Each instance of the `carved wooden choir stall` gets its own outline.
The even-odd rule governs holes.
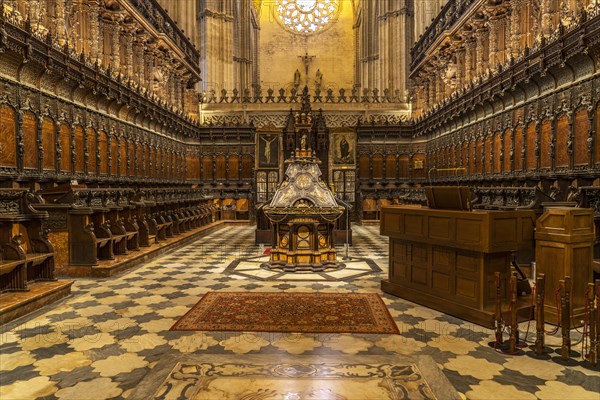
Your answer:
[[[26,189],[0,188],[0,290],[1,296],[0,303],[0,325],[34,310],[43,305],[57,300],[70,294],[73,281],[56,281],[54,268],[55,256],[55,251],[48,239],[48,231],[43,227],[43,223],[48,219],[48,213],[36,210],[32,206],[40,201],[37,197]],[[26,292],[21,295],[11,295],[11,292]]]

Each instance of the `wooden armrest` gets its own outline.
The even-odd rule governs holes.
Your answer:
[[[24,264],[27,260],[7,260],[0,262],[0,275],[4,275],[9,273],[19,266]]]
[[[112,240],[112,238],[98,238],[96,241],[99,246],[102,247],[108,243],[108,242]]]

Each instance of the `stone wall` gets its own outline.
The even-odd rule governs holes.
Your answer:
[[[341,87],[350,89],[354,82],[354,51],[353,10],[351,1],[340,1],[341,8],[336,20],[329,28],[310,35],[295,34],[285,29],[275,15],[276,11],[275,2],[265,2],[261,5],[260,21],[261,31],[260,35],[261,85],[263,89],[271,87],[277,89],[282,87],[288,90],[293,87],[294,79],[294,72],[298,69],[301,74],[301,88],[306,84],[306,78],[304,65],[300,57],[306,55],[315,56],[309,65],[308,80],[308,85],[312,90],[315,86],[315,80],[317,69],[322,73],[322,90],[331,87],[335,90]]]

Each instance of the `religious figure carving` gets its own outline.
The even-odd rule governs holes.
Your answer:
[[[293,82],[294,88],[298,88],[300,84],[301,74],[299,70],[297,68],[294,74],[294,80]]]
[[[315,83],[317,88],[320,88],[322,84],[323,76],[323,75],[320,70],[321,69],[317,69],[316,75],[315,78]]]
[[[272,142],[276,140],[277,136],[273,137],[274,138],[269,139],[265,136],[261,136],[261,141],[262,139],[265,143],[264,148],[264,154],[266,163],[269,164],[271,163],[271,152]]]
[[[304,132],[301,138],[301,150],[306,150],[307,142],[307,136]]]

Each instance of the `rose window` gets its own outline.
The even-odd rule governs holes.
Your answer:
[[[286,28],[295,33],[307,34],[311,34],[319,31],[331,24],[335,19],[340,8],[340,0],[277,0],[276,12],[280,20]]]

